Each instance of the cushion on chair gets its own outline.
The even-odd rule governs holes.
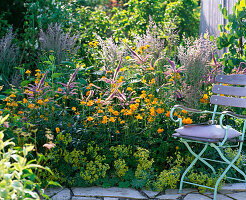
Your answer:
[[[193,137],[208,138],[214,138],[223,139],[225,135],[225,129],[221,128],[221,126],[219,125],[197,125],[193,124],[191,125],[186,125],[182,127],[175,130],[175,131],[181,135],[189,136]],[[228,138],[233,138],[237,137],[241,135],[241,133],[236,130],[232,128],[231,127],[228,131]]]

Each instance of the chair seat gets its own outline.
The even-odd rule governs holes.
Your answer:
[[[222,139],[223,141],[226,132],[225,129],[221,128],[221,126],[219,125],[206,125],[196,124],[192,124],[190,125],[186,125],[175,130],[175,131],[181,135],[186,136],[197,138],[213,139],[217,139],[217,141]],[[238,131],[232,128],[231,127],[228,131],[228,139],[236,138],[237,137],[241,135],[242,134]]]
[[[172,137],[176,137],[192,140],[204,142],[215,143],[221,142],[224,139],[219,139],[205,138],[197,137],[182,135],[178,133],[174,133],[172,136]],[[244,142],[244,140],[241,140],[237,138],[230,138],[232,139],[227,139],[227,142]]]

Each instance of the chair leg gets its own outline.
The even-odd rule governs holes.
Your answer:
[[[184,178],[185,176],[188,172],[195,164],[195,163],[202,158],[200,158],[201,156],[206,150],[208,146],[208,144],[205,144],[204,148],[202,150],[199,154],[195,154],[191,149],[188,143],[186,142],[188,141],[182,141],[186,146],[191,153],[191,154],[195,156],[195,158],[187,169],[186,169],[181,178],[180,184],[179,193],[182,193],[183,185]],[[206,160],[205,162],[207,163]]]
[[[211,146],[215,148],[221,157],[228,165],[224,171],[221,175],[216,182],[215,188],[214,191],[214,200],[216,200],[217,193],[219,184],[220,182],[229,170],[232,167],[238,171],[238,172],[244,176],[244,177],[246,181],[246,177],[245,173],[236,166],[234,164],[240,155],[242,148],[242,142],[239,147],[238,153],[237,154],[232,161],[230,161],[226,158],[225,157],[219,148],[219,147],[214,144],[211,144]]]
[[[210,145],[213,146],[217,151],[221,157],[226,163],[230,164],[231,162],[225,157],[221,151],[216,145],[212,144]],[[244,178],[246,182],[246,174],[236,166],[233,164],[232,167],[237,171],[244,177]],[[241,148],[242,142],[239,147],[238,153],[237,156],[238,154],[237,160],[240,155],[242,147]]]
[[[199,160],[209,167],[213,172],[213,173],[217,173],[216,172],[213,166],[208,163],[208,162],[203,159],[204,158],[199,157]],[[197,157],[197,155],[190,147],[188,143],[189,142],[184,141],[186,142],[184,142],[186,146],[190,152],[193,156]]]

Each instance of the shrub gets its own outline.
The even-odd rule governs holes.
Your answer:
[[[4,135],[4,131],[1,127],[0,136],[0,166],[1,170],[0,177],[0,198],[7,199],[5,200],[12,199],[40,199],[39,193],[41,192],[40,187],[40,183],[38,178],[35,173],[36,169],[40,168],[44,169],[42,166],[35,164],[35,160],[28,161],[27,159],[30,152],[33,151],[34,147],[33,145],[26,145],[21,149],[14,149],[15,143],[10,140],[3,141]],[[1,115],[0,120],[0,125],[7,122],[3,122],[8,118],[8,114],[3,118]]]

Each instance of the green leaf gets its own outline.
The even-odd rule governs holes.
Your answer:
[[[38,198],[38,194],[37,193],[32,191],[29,189],[25,189],[24,192],[26,194],[28,194],[32,196],[32,197],[37,199]],[[26,198],[25,197],[25,199],[26,199]]]
[[[12,182],[12,186],[15,188],[20,188],[18,189],[23,188],[23,186],[19,181],[15,180]]]
[[[8,96],[2,95],[0,95],[0,100],[2,100]]]
[[[61,188],[63,187],[57,182],[53,181],[49,181],[48,184],[49,185],[62,187]]]
[[[105,74],[105,71],[100,70],[98,71],[93,72],[94,76],[95,75],[101,76]]]
[[[31,80],[25,80],[21,82],[21,86],[23,87],[29,85],[27,84],[31,83]]]
[[[0,120],[0,124],[2,124],[6,121],[9,116],[9,114],[4,117],[1,117]]]
[[[71,62],[67,61],[62,61],[61,64],[68,65],[74,68],[76,68],[75,64]]]
[[[54,62],[55,61],[55,57],[53,55],[49,55],[49,58],[51,62]]]
[[[223,17],[226,19],[228,18],[227,13],[227,9],[224,7],[222,10]]]
[[[86,67],[85,72],[86,72],[95,68],[94,66],[91,66],[87,68]]]
[[[57,78],[63,75],[63,73],[53,73],[51,77],[53,78]]]
[[[119,182],[119,187],[122,188],[128,188],[130,185],[129,181],[125,181],[127,182]]]
[[[51,65],[53,64],[49,61],[44,61],[45,64]]]
[[[79,82],[83,85],[87,85],[87,81],[83,78],[79,78],[81,79],[78,79],[78,83]]]

